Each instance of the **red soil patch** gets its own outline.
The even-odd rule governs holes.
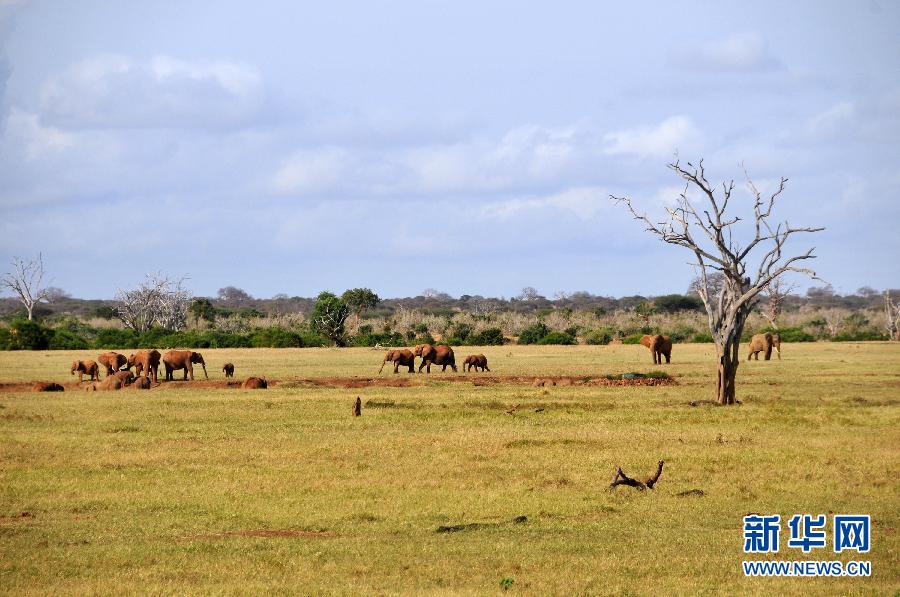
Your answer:
[[[459,375],[434,377],[407,374],[403,376],[395,375],[380,377],[345,377],[293,378],[281,380],[268,380],[269,387],[316,387],[350,389],[373,387],[402,387],[423,386],[429,381],[456,383],[469,383],[475,386],[485,386],[502,384],[546,387],[553,386],[660,386],[676,384],[674,379],[637,378],[627,379],[586,376],[547,376]],[[243,380],[209,380],[163,382],[152,386],[150,391],[162,389],[183,389],[198,390],[221,389],[239,389]],[[0,393],[19,392],[29,392],[34,381],[21,382],[0,382]],[[67,391],[82,391],[84,387],[76,382],[63,383]],[[118,392],[129,392],[132,388],[126,387]]]

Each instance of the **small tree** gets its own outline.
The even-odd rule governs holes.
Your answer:
[[[788,179],[782,178],[775,192],[764,198],[747,174],[747,185],[753,197],[752,237],[744,246],[735,240],[736,226],[743,218],[726,213],[734,188],[734,181],[722,184],[721,193],[707,180],[702,159],[697,167],[689,162],[685,168],[677,161],[668,165],[686,184],[674,207],[666,207],[668,217],[660,222],[654,222],[645,214],[636,211],[630,198],[611,196],[613,200],[625,204],[632,216],[646,225],[648,231],[667,243],[683,247],[692,252],[701,281],[697,289],[707,311],[709,330],[716,345],[718,360],[717,385],[717,402],[723,405],[735,403],[735,386],[740,340],[746,321],[759,295],[774,280],[789,270],[816,278],[814,271],[797,266],[797,262],[813,258],[813,249],[792,257],[785,257],[782,252],[789,237],[800,232],[817,232],[824,228],[795,228],[786,223],[773,225],[770,219],[775,202],[784,190]],[[723,284],[718,296],[710,296],[710,275],[717,272],[723,275]],[[757,248],[761,250],[755,264],[751,264],[751,254]],[[699,206],[688,195],[692,190],[700,196]]]
[[[367,309],[374,308],[380,300],[377,294],[367,288],[350,289],[344,292],[341,298],[359,319],[362,313]]]
[[[245,291],[243,289],[232,286],[227,286],[218,290],[217,295],[217,300],[226,307],[237,307],[253,299],[253,297]]]
[[[118,290],[116,295],[118,316],[126,327],[141,332],[146,331],[155,325],[174,331],[182,330],[186,324],[188,309],[191,302],[192,293],[183,287],[184,278],[172,280],[158,273],[147,275],[145,281],[132,290]]]
[[[313,329],[333,341],[336,346],[342,346],[346,343],[344,337],[345,329],[345,323],[350,314],[350,309],[342,299],[330,292],[324,291],[319,294],[311,316],[311,320]]]
[[[892,300],[890,289],[884,291],[885,324],[890,340],[896,340],[900,339],[900,333],[898,333],[898,320],[900,320],[900,303],[896,303]]]
[[[767,299],[761,310],[761,314],[769,323],[772,328],[778,330],[777,320],[783,309],[783,304],[795,287],[785,282],[780,276],[771,281],[764,291],[764,294]]]
[[[50,296],[49,289],[43,287],[44,269],[40,252],[36,260],[25,260],[14,256],[12,260],[13,271],[4,274],[0,279],[0,287],[5,288],[13,292],[26,309],[28,320],[33,320],[34,307],[41,302],[49,302]]]

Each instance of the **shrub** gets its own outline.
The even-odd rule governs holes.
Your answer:
[[[588,345],[607,345],[615,338],[615,328],[604,327],[589,331],[585,335],[585,340]]]
[[[654,306],[660,311],[670,313],[682,311],[698,311],[704,308],[702,301],[698,298],[690,296],[675,294],[657,297],[653,300]]]
[[[132,330],[128,329],[101,329],[97,331],[93,344],[93,348],[104,349],[134,349],[138,347],[139,343],[138,334]]]
[[[779,334],[782,342],[811,342],[815,341],[815,337],[803,330],[802,328],[797,327],[795,328],[785,328],[777,330],[770,328],[765,328],[758,333],[770,332]]]
[[[11,350],[48,350],[53,331],[37,322],[23,319],[19,319],[12,322],[9,329],[10,339],[9,344]]]
[[[411,341],[412,344],[432,344],[432,345],[436,344],[436,340],[428,333],[424,333],[426,334],[416,337],[414,337]]]
[[[453,338],[459,340],[458,344],[459,343],[464,343],[469,337],[472,331],[471,325],[464,323],[458,323],[454,326],[453,333]]]
[[[574,337],[564,332],[552,331],[547,334],[536,343],[540,345],[571,345],[577,343]]]
[[[52,337],[49,342],[49,349],[54,350],[81,350],[90,348],[89,343],[85,339],[73,332],[65,329],[58,329],[53,332]]]
[[[501,329],[497,328],[487,328],[478,333],[468,337],[468,344],[473,345],[480,346],[503,345],[505,340]]]
[[[251,335],[251,343],[253,347],[284,348],[295,348],[302,347],[303,343],[299,334],[280,328],[265,328],[254,331]]]
[[[863,341],[884,340],[888,338],[885,335],[873,329],[865,329],[852,332],[843,332],[839,333],[832,338],[832,341],[840,342],[851,341]]]
[[[353,338],[351,344],[360,347],[371,347],[379,344],[386,347],[404,346],[404,337],[398,333],[369,333],[367,334],[359,334]]]
[[[691,343],[713,343],[713,338],[709,333],[703,332],[699,332],[693,336],[690,340]]]
[[[640,344],[641,337],[645,334],[636,333],[638,334],[633,334],[626,336],[622,338],[622,344],[634,345],[635,344]]]
[[[536,344],[550,332],[549,328],[542,323],[537,323],[524,329],[518,336],[518,344]]]
[[[672,329],[668,334],[673,342],[674,343],[688,342],[688,341],[699,333],[695,328],[685,324],[679,324]]]

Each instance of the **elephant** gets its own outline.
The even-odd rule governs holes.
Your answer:
[[[166,381],[171,381],[174,379],[173,372],[176,370],[184,370],[184,380],[194,380],[193,368],[193,364],[197,363],[201,364],[206,378],[208,378],[204,359],[200,353],[186,350],[170,350],[165,353],[162,358],[165,369],[165,377]]]
[[[84,389],[87,391],[114,391],[119,390],[124,386],[117,376],[108,376],[102,381],[87,384]]]
[[[150,381],[148,377],[140,376],[134,379],[134,381],[132,385],[133,389],[145,390],[149,390],[151,385]]]
[[[234,369],[234,365],[231,363],[226,363],[223,367],[223,372],[225,373],[225,377],[228,378],[233,377]]]
[[[490,372],[485,355],[481,354],[477,355],[470,355],[465,358],[463,365],[464,372],[468,370],[470,372],[474,366],[476,373],[480,368],[482,372],[486,371]]]
[[[52,382],[36,382],[32,385],[31,392],[59,392],[64,391],[64,387],[58,383]]]
[[[672,347],[672,343],[669,336],[655,335],[645,335],[641,337],[640,343],[648,348],[652,354],[654,364],[662,364],[662,359],[664,355],[667,365],[670,361]]]
[[[123,366],[127,364],[127,356],[111,351],[99,355],[97,361],[105,367],[105,371],[107,376],[113,375],[117,371],[121,370]]]
[[[129,356],[126,364],[128,368],[135,367],[135,375],[140,376],[143,374],[152,379],[152,383],[158,383],[158,372],[160,360],[160,353],[154,349],[152,350],[141,350]]]
[[[131,370],[123,370],[121,371],[117,371],[112,375],[118,378],[124,386],[130,385],[135,381],[135,377]],[[107,378],[111,376],[108,375]]]
[[[446,345],[441,345],[433,346],[429,344],[417,345],[414,350],[414,355],[423,358],[418,370],[419,374],[424,366],[429,374],[430,368],[432,364],[442,366],[442,371],[446,371],[446,367],[450,366],[454,372],[458,372],[455,362],[455,358],[452,348]]]
[[[79,383],[83,381],[83,375],[89,375],[89,381],[100,380],[99,369],[97,363],[92,360],[87,360],[85,361],[73,361],[71,367],[71,374],[73,375],[78,371],[79,379]]]
[[[242,383],[241,388],[244,389],[267,389],[268,384],[264,378],[254,377],[249,377]]]
[[[757,334],[752,337],[749,343],[749,348],[748,361],[755,357],[757,361],[759,352],[765,351],[764,360],[770,360],[773,347],[775,349],[780,361],[780,336],[777,334],[767,333],[761,334]]]
[[[408,373],[414,373],[415,355],[408,349],[395,349],[387,351],[380,369],[379,370],[379,375],[382,371],[384,366],[387,362],[394,362],[394,374],[398,373],[400,366],[408,367]]]

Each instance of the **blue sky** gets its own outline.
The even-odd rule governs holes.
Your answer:
[[[453,294],[514,295],[525,285],[545,293],[582,290],[609,295],[683,292],[692,275],[687,252],[652,239],[607,196],[626,193],[651,214],[660,214],[681,188],[666,166],[676,151],[685,161],[704,157],[711,178],[741,178],[743,163],[762,190],[772,189],[781,175],[791,179],[775,214],[794,225],[826,226],[826,232],[797,241],[796,250],[817,246],[816,272],[843,293],[862,286],[897,287],[900,276],[900,4],[880,1],[667,3],[557,2],[532,7],[520,2],[152,2],[0,2],[0,263],[42,251],[52,283],[79,297],[109,297],[153,271],[189,277],[188,287],[201,296],[233,284],[256,296],[301,295],[367,285],[383,296],[408,296],[432,287]],[[740,183],[735,208],[749,208],[749,197]]]

